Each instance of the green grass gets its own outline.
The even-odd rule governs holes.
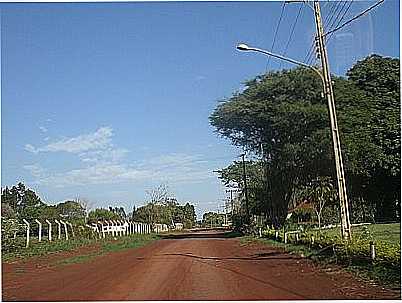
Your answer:
[[[94,253],[83,255],[76,256],[64,259],[56,262],[56,265],[65,265],[70,264],[81,263],[86,262],[102,254],[99,252],[94,252]]]
[[[146,235],[135,234],[134,235],[116,238],[96,239],[74,238],[67,241],[65,240],[59,240],[51,242],[46,241],[38,242],[37,240],[33,240],[28,248],[22,247],[17,247],[11,251],[2,251],[2,258],[3,262],[9,262],[19,259],[24,259],[36,256],[41,256],[53,253],[67,251],[71,251],[84,246],[100,244],[100,252],[68,258],[63,260],[62,263],[68,264],[69,263],[78,263],[83,262],[104,253],[143,246],[160,237],[154,234]]]
[[[400,277],[400,268],[387,265],[383,263],[364,263],[353,262],[349,264],[339,263],[338,264],[336,256],[326,253],[321,253],[321,251],[310,247],[306,245],[289,243],[287,244],[270,239],[264,238],[255,238],[251,236],[247,236],[240,238],[240,245],[244,246],[253,243],[261,243],[269,246],[274,247],[287,253],[294,254],[307,258],[320,265],[325,267],[325,266],[336,263],[336,264],[341,266],[344,270],[350,272],[364,281],[374,281],[379,284],[394,289],[400,289],[401,282]]]
[[[376,224],[357,226],[352,226],[352,237],[357,237],[363,233],[367,230],[373,238],[373,240],[382,241],[394,244],[400,245],[400,233],[401,229],[400,223],[394,223],[390,224]],[[333,229],[321,230],[320,232],[329,236],[340,236],[340,227],[332,228]]]
[[[102,251],[106,253],[107,252],[112,252],[127,249],[131,249],[143,246],[155,240],[161,238],[157,235],[153,234],[145,234],[143,235],[136,235],[132,237],[129,236],[120,238],[118,241],[108,241],[102,244]]]
[[[2,260],[6,262],[18,259],[24,259],[29,258],[35,256],[41,256],[46,254],[59,252],[66,251],[70,251],[82,246],[88,245],[98,242],[94,239],[90,239],[76,238],[68,241],[64,240],[58,240],[50,242],[46,241],[39,242],[36,240],[32,240],[28,248],[24,247],[16,247],[10,251],[2,251]]]
[[[274,232],[269,230],[264,233],[269,239],[257,239],[261,242],[268,245],[280,248],[287,252],[294,253],[307,257],[323,265],[335,263],[365,280],[369,279],[388,287],[400,287],[400,274],[401,270],[400,259],[400,223],[392,224],[379,224],[365,225],[352,227],[352,241],[349,243],[343,242],[340,237],[340,229],[336,228],[318,231],[313,229],[305,234],[301,234],[300,242],[295,244],[294,234],[288,238],[290,243],[286,244],[272,240]],[[376,243],[376,257],[375,261],[370,261],[369,241]],[[311,235],[315,235],[315,243],[313,246],[310,242]],[[279,235],[279,240],[283,241],[283,234],[281,231]],[[249,241],[246,236],[242,243]]]

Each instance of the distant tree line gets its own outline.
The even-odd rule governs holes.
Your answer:
[[[59,219],[68,221],[75,224],[80,225],[87,223],[96,223],[97,221],[112,220],[133,220],[138,222],[155,223],[162,223],[170,225],[173,223],[183,223],[185,228],[192,228],[195,224],[196,216],[194,206],[189,203],[180,206],[176,199],[167,199],[167,190],[164,194],[157,196],[161,193],[162,185],[149,192],[150,200],[147,204],[136,209],[134,205],[132,213],[126,214],[124,207],[120,206],[116,207],[89,209],[89,202],[85,199],[66,200],[55,205],[49,205],[42,201],[38,195],[32,190],[28,188],[20,181],[16,186],[8,187],[3,187],[1,194],[1,210],[2,219],[14,219],[20,222],[24,219],[32,223],[37,219],[41,221]]]
[[[314,216],[320,224],[339,221],[338,203],[336,187],[336,175],[326,99],[322,95],[322,82],[313,71],[305,68],[297,68],[264,74],[246,82],[245,89],[220,103],[210,116],[210,122],[220,136],[229,139],[233,145],[240,147],[261,160],[246,161],[250,213],[264,216],[268,224],[279,226],[283,225],[290,209],[295,209],[302,204],[311,205],[310,211],[300,207],[298,211],[301,216]],[[381,222],[399,220],[400,202],[400,59],[386,58],[376,55],[372,55],[356,63],[347,73],[346,77],[333,77],[337,113],[352,222],[371,221]],[[238,186],[244,191],[244,186],[241,161],[236,161],[221,171],[220,177],[225,184]],[[245,216],[243,199],[242,215]]]

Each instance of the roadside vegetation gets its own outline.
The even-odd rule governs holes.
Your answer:
[[[233,227],[247,235],[258,235],[262,232],[264,239],[273,245],[278,232],[277,243],[284,242],[284,232],[299,231],[299,238],[296,245],[295,234],[290,235],[286,248],[306,250],[305,255],[323,256],[324,260],[366,273],[381,280],[400,285],[400,180],[400,65],[400,59],[371,55],[350,68],[345,77],[332,76],[340,137],[343,157],[351,223],[373,223],[352,228],[352,240],[347,243],[341,239],[339,229],[325,229],[340,223],[336,176],[327,102],[322,93],[322,82],[313,71],[305,68],[297,68],[266,73],[244,82],[244,88],[218,104],[210,116],[210,122],[217,134],[246,151],[248,159],[245,163],[237,160],[218,171],[223,184],[235,191],[231,204],[230,220]],[[370,260],[370,242],[374,242],[376,253],[375,260]]]
[[[34,191],[21,182],[15,186],[2,188],[1,197],[1,209],[2,213],[1,232],[1,246],[2,260],[6,262],[12,260],[44,255],[51,253],[73,250],[84,246],[99,245],[102,252],[131,248],[143,245],[159,236],[152,233],[158,230],[148,231],[152,234],[135,234],[122,236],[123,232],[119,233],[119,237],[114,238],[107,234],[105,240],[96,223],[113,220],[114,224],[128,221],[147,224],[153,226],[165,224],[173,231],[176,227],[173,223],[180,223],[186,228],[192,228],[195,224],[196,218],[194,206],[188,202],[181,206],[176,199],[171,197],[167,187],[163,184],[147,192],[148,200],[145,205],[137,208],[133,205],[133,212],[126,214],[124,207],[118,206],[92,209],[90,201],[78,197],[74,200],[67,200],[54,205],[45,203]],[[29,242],[27,248],[27,226],[25,222],[29,222]],[[65,226],[58,230],[57,222],[66,222]],[[41,241],[38,240],[41,234]]]
[[[115,238],[113,237],[108,237],[104,239],[100,239],[95,237],[85,238],[76,238],[69,240],[58,240],[51,242],[46,241],[38,242],[36,239],[27,249],[23,244],[12,249],[2,250],[2,262],[10,262],[39,256],[43,256],[51,253],[55,253],[73,251],[83,247],[94,248],[96,253],[90,253],[91,257],[109,252],[135,248],[143,246],[159,238],[158,234],[134,234],[127,236]],[[62,262],[73,263],[77,263],[71,260],[85,260],[90,257],[84,253],[83,255],[73,257],[70,261],[70,259],[63,260]],[[25,239],[21,239],[22,243]]]
[[[330,266],[335,265],[341,266],[344,269],[351,272],[364,279],[372,280],[381,285],[393,288],[400,288],[400,268],[401,264],[400,247],[400,224],[376,224],[365,226],[360,226],[352,228],[354,237],[350,242],[343,241],[340,236],[340,230],[336,228],[327,230],[317,231],[301,232],[297,240],[295,234],[289,235],[285,244],[283,231],[279,231],[277,235],[275,230],[265,230],[260,238],[253,236],[246,236],[241,239],[243,246],[255,241],[282,249],[286,252],[299,255],[310,259],[322,265]],[[370,256],[370,244],[375,243],[376,258],[373,261]],[[312,235],[315,239],[312,243]]]

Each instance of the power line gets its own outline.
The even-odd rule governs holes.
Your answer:
[[[347,13],[350,9],[351,6],[353,2],[353,0],[352,0],[349,3],[349,5],[346,9],[341,18],[338,22],[335,27],[338,27],[343,20]],[[333,33],[331,33],[327,39],[327,46],[330,40],[333,35]]]
[[[345,1],[341,2],[337,2],[336,4],[332,5],[326,17],[325,17],[323,22],[325,27],[331,30],[335,24],[339,25],[339,24],[343,19],[347,12],[350,7],[350,2]],[[308,58],[306,64],[311,65],[314,59],[315,41],[313,41],[313,45],[311,47],[307,57]],[[345,11],[344,9],[349,2],[349,6],[348,6]],[[342,16],[339,20],[339,18],[342,13]]]
[[[329,24],[327,22],[330,16],[333,16],[333,14],[332,14],[334,9],[337,5],[337,3],[334,4],[332,3],[331,7],[328,13],[325,17],[323,21],[324,26],[326,26],[326,24]]]
[[[351,19],[347,21],[341,25],[335,28],[324,34],[324,37],[337,31],[341,29],[345,26],[362,16],[379,5],[384,2],[384,0],[380,0],[375,4],[368,8]]]
[[[314,49],[315,41],[314,37],[313,40],[308,52],[307,53],[303,62],[307,64],[308,64],[309,59],[310,61],[311,54]]]
[[[335,15],[339,9],[342,3],[341,2],[337,2],[331,7],[334,8],[332,12],[332,10],[328,13],[326,21],[323,24],[324,27],[328,27],[328,23],[329,25],[332,21]]]
[[[299,10],[298,11],[297,15],[292,27],[290,35],[284,50],[283,55],[285,56],[287,52],[289,45],[295,30],[296,25],[300,15],[301,15],[303,6],[300,6]],[[280,70],[282,67],[282,65],[283,61],[281,61],[279,68]]]
[[[281,21],[284,13],[286,3],[287,2],[283,1],[282,9],[281,12],[280,17],[277,24],[274,36],[273,42],[271,46],[271,52],[273,51],[276,40],[276,39],[278,32]],[[271,57],[269,57],[267,61],[266,68],[266,72],[267,72],[269,65]]]
[[[328,29],[332,29],[335,24],[336,24],[339,19],[339,17],[342,13],[343,9],[345,8],[348,3],[349,2],[344,1],[342,6],[337,14],[335,18],[330,25],[327,26]],[[340,5],[339,6],[340,8]],[[335,16],[335,13],[334,14]]]

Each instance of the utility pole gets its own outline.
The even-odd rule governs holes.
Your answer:
[[[321,60],[324,89],[324,92],[327,98],[331,128],[335,161],[338,190],[338,194],[340,202],[341,220],[341,232],[343,238],[349,240],[351,237],[351,230],[349,212],[349,205],[347,196],[345,179],[339,134],[335,108],[334,94],[332,84],[329,67],[327,52],[325,44],[325,35],[322,23],[319,1],[314,0],[314,11],[317,34],[316,38],[317,46],[317,51]]]
[[[243,169],[243,173],[244,191],[245,197],[246,213],[247,217],[246,219],[246,223],[249,223],[249,214],[248,199],[247,184],[245,160],[245,153],[244,153],[240,156],[242,156]]]
[[[371,6],[354,17],[326,33],[324,33],[321,17],[320,6],[319,1],[315,0],[285,0],[285,3],[301,2],[307,5],[314,11],[315,21],[317,33],[316,39],[317,45],[317,51],[321,60],[322,66],[322,70],[314,66],[265,50],[249,46],[243,43],[237,45],[238,51],[252,51],[261,53],[301,66],[309,68],[319,75],[323,83],[324,88],[324,92],[328,102],[328,107],[330,122],[336,168],[339,202],[340,200],[341,231],[343,239],[347,240],[351,239],[351,229],[349,211],[349,205],[347,195],[342,156],[335,107],[334,96],[327,55],[325,44],[325,39],[327,35],[332,34],[346,25],[360,17],[384,2],[384,0],[380,0],[375,4]],[[313,6],[308,2],[314,2]]]

